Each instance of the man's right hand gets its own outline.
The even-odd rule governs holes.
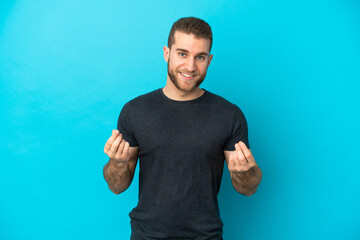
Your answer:
[[[130,154],[129,148],[130,150],[130,144],[122,138],[122,134],[117,130],[114,129],[111,136],[110,137],[107,141],[104,148],[104,152],[109,156],[111,160],[118,162],[127,162],[131,159]]]

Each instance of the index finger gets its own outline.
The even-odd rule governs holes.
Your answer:
[[[114,129],[113,131],[112,129],[112,134],[108,140],[107,141],[104,148],[105,152],[107,150],[110,150],[111,146],[119,134],[120,134],[119,131]]]
[[[244,142],[240,141],[239,144],[241,149],[244,154],[245,157],[249,163],[255,163],[254,157],[253,156],[250,150],[249,150]]]

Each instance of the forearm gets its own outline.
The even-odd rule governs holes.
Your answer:
[[[240,172],[242,173],[236,172],[230,172],[231,177],[233,186],[237,192],[238,192],[244,195],[249,196],[255,193],[259,184],[260,184],[262,176],[262,172],[260,168],[258,166],[254,166],[245,172]]]
[[[129,169],[129,163],[128,161],[118,162],[110,159],[108,163],[104,166],[103,171],[104,177],[106,181],[108,184],[110,190],[116,194],[119,194],[127,189],[130,185],[132,181],[133,177]]]

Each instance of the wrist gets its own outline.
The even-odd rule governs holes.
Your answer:
[[[110,163],[118,165],[121,164],[127,164],[128,162],[129,161],[117,159],[111,158],[109,160]]]

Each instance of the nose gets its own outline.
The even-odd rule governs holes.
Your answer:
[[[185,67],[187,71],[192,72],[196,70],[196,66],[195,61],[193,58],[188,58],[185,64]]]

